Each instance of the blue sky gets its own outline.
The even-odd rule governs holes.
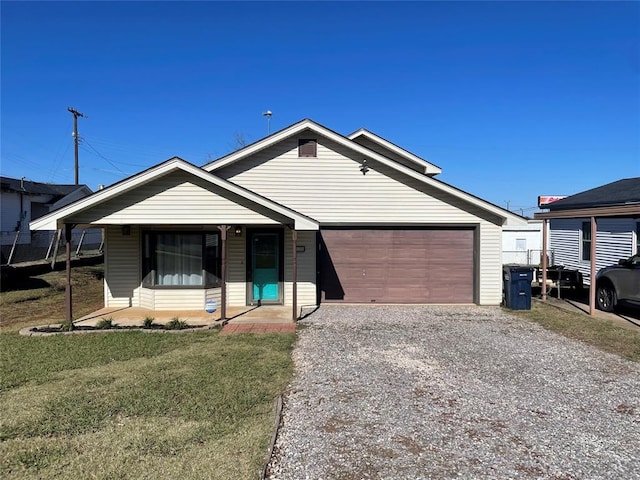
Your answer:
[[[71,105],[89,117],[80,121],[80,181],[95,189],[100,182],[107,185],[176,155],[200,166],[234,149],[238,134],[251,143],[268,133],[264,110],[272,110],[271,132],[308,117],[344,135],[364,127],[443,168],[439,179],[517,213],[532,214],[539,194],[572,194],[625,177],[640,176],[640,2],[366,2],[230,2],[1,2],[1,174],[45,182],[74,183]]]

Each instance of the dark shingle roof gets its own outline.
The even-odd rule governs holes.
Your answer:
[[[548,205],[549,210],[552,211],[581,208],[614,206],[637,203],[640,204],[640,177],[622,179],[608,184],[575,194],[563,199],[554,202]]]
[[[13,192],[40,195],[53,195],[59,197],[63,197],[80,188],[85,187],[85,185],[64,184],[52,184],[36,182],[1,176],[0,177],[1,190]]]

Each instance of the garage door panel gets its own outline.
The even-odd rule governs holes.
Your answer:
[[[321,233],[324,245],[320,260],[322,301],[395,303],[471,303],[474,299],[474,229],[381,229],[335,230],[323,229]]]

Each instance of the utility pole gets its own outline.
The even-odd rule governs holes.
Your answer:
[[[87,118],[87,116],[81,113],[72,107],[68,107],[68,111],[74,116],[74,131],[73,131],[75,150],[75,185],[79,185],[79,167],[78,154],[79,138],[78,134],[77,123],[78,117]]]

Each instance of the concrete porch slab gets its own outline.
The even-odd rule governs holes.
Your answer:
[[[136,326],[142,325],[146,317],[152,317],[157,324],[165,324],[176,317],[192,325],[215,325],[220,323],[220,311],[209,314],[203,310],[153,310],[136,307],[111,307],[98,310],[73,321],[75,325],[93,326],[102,319],[111,318],[115,324],[126,326]],[[275,306],[246,306],[242,307],[227,307],[227,323],[231,324],[242,323],[293,323],[291,316],[292,311],[291,307]]]

